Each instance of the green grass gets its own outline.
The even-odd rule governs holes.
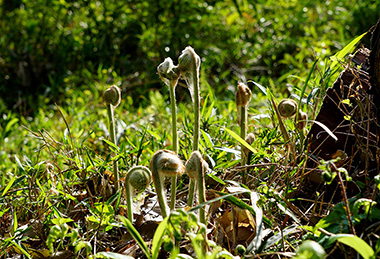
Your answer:
[[[286,6],[295,7],[296,2],[280,1],[278,6],[272,1],[253,7],[247,1],[234,1],[234,5],[226,6],[220,3],[215,6],[216,13],[225,15],[229,34],[240,32],[234,22],[241,23],[247,37],[253,34],[257,42],[254,49],[248,42],[245,46],[240,38],[236,38],[240,45],[238,50],[229,49],[213,61],[211,57],[217,57],[218,48],[194,49],[207,59],[201,65],[201,129],[199,149],[211,168],[206,178],[208,201],[189,210],[185,208],[189,178],[184,174],[177,180],[178,208],[162,221],[153,207],[156,200],[153,187],[135,198],[135,203],[140,204],[141,223],[148,224],[155,220],[157,231],[152,226],[148,232],[138,224],[133,225],[125,219],[126,210],[124,192],[113,192],[112,163],[118,160],[121,179],[132,165],[149,166],[152,155],[159,149],[172,149],[171,124],[171,112],[168,90],[143,87],[131,90],[124,82],[128,77],[116,74],[118,69],[106,69],[100,64],[95,71],[82,69],[82,78],[76,73],[62,80],[67,87],[54,99],[44,95],[38,97],[39,108],[31,116],[21,106],[17,111],[1,108],[0,137],[0,256],[10,257],[16,253],[36,258],[67,250],[77,257],[120,258],[125,246],[132,246],[136,239],[136,256],[181,258],[200,257],[206,248],[209,253],[206,258],[227,258],[236,252],[236,233],[228,227],[231,222],[241,227],[239,231],[250,235],[241,256],[249,257],[259,253],[260,257],[293,254],[304,239],[316,239],[327,252],[339,241],[339,249],[343,254],[348,251],[342,244],[352,247],[367,258],[380,251],[380,241],[375,231],[367,234],[373,238],[364,240],[370,247],[361,248],[354,245],[358,237],[340,235],[350,231],[343,204],[326,201],[328,209],[321,212],[322,219],[314,228],[309,217],[319,205],[310,200],[306,209],[297,195],[303,189],[308,147],[300,131],[296,130],[293,119],[278,121],[272,100],[277,104],[284,97],[293,97],[313,121],[316,117],[326,90],[335,80],[341,67],[337,66],[333,72],[329,70],[332,61],[327,58],[337,49],[344,50],[336,57],[343,58],[351,50],[344,47],[348,36],[342,27],[329,24],[336,23],[319,2],[314,10],[311,2],[306,4],[308,9],[304,12],[298,6],[294,15]],[[255,133],[256,139],[252,146],[248,170],[250,176],[246,182],[241,181],[245,169],[240,166],[240,146],[245,143],[237,136],[239,129],[234,98],[237,78],[242,76],[242,72],[222,66],[229,56],[245,68],[267,65],[266,72],[258,74],[247,72],[247,80],[253,94],[249,107],[248,133]],[[179,155],[184,162],[191,156],[194,118],[192,104],[185,98],[178,103]],[[115,108],[117,145],[109,141],[107,112],[102,99],[102,92],[113,82],[124,89],[121,105]],[[379,209],[375,205],[375,200],[348,200],[354,214],[352,221],[359,230],[369,222],[379,224]],[[197,210],[203,206],[208,206],[214,211],[207,227],[198,221]],[[304,33],[293,36],[280,25],[286,24],[285,17],[295,22],[298,32],[305,21]],[[350,6],[344,1],[333,10],[342,23],[350,19],[338,14]],[[316,25],[309,23],[310,15],[327,15],[328,19]],[[257,21],[252,28],[243,19],[255,19],[253,13],[265,15],[264,21]],[[163,55],[152,47],[147,55],[155,60]],[[147,48],[153,44],[144,33],[141,38]],[[264,39],[272,30],[278,31],[272,41]],[[142,81],[157,77],[153,71],[153,75],[141,74]],[[287,10],[282,18],[275,13],[283,8]],[[319,25],[330,33],[321,35]],[[202,46],[195,37],[188,41]],[[219,48],[234,41],[230,37]],[[288,153],[289,143],[293,146],[295,152]],[[242,55],[253,49],[258,53]],[[308,198],[317,200],[320,193]],[[61,83],[52,79],[51,86]],[[255,55],[263,57],[259,61],[254,59]],[[265,31],[257,35],[262,27]]]
[[[121,193],[114,193],[108,182],[112,175],[112,161],[119,160],[121,179],[132,165],[148,165],[154,151],[171,147],[170,121],[171,117],[168,98],[157,91],[149,91],[150,106],[133,108],[130,96],[124,96],[121,105],[115,109],[118,141],[117,147],[110,141],[107,126],[107,113],[102,101],[100,83],[96,83],[83,92],[76,92],[64,102],[68,105],[61,107],[56,105],[40,109],[35,118],[19,118],[12,113],[7,113],[2,131],[3,157],[0,196],[1,214],[5,227],[2,231],[1,245],[5,254],[20,253],[32,256],[36,253],[28,244],[32,239],[39,240],[38,251],[46,253],[55,253],[67,246],[76,255],[102,257],[107,248],[116,253],[117,231],[126,232],[116,215],[123,215],[124,197]],[[302,186],[301,174],[305,169],[305,144],[296,140],[299,136],[292,120],[284,120],[284,127],[298,152],[289,156],[271,103],[272,93],[267,89],[266,94],[257,94],[249,111],[248,132],[253,132],[257,137],[251,148],[254,152],[249,163],[255,165],[250,171],[250,181],[239,183],[242,171],[238,166],[240,159],[240,140],[236,133],[239,129],[234,101],[219,100],[210,85],[206,84],[201,87],[202,102],[200,150],[213,170],[208,177],[208,188],[224,197],[222,204],[235,208],[249,209],[261,229],[266,229],[266,235],[257,229],[253,231],[257,237],[248,247],[246,253],[272,253],[283,250],[283,243],[288,251],[297,246],[302,236],[308,234],[302,228],[300,215],[296,215],[288,198]],[[165,237],[163,249],[174,255],[185,256],[179,249],[180,243],[190,240],[197,253],[201,253],[202,246],[198,246],[206,241],[202,233],[205,227],[194,218],[187,235],[180,234],[184,225],[177,223],[160,228],[160,235]],[[190,103],[183,102],[178,105],[179,132],[179,156],[186,161],[190,156],[193,125],[192,107]],[[223,242],[218,245],[212,245],[208,247],[218,259],[224,253],[236,253]],[[313,68],[302,89],[302,94],[306,97],[313,91],[308,86],[309,80],[320,77]],[[179,179],[178,192],[186,191],[188,183],[188,177],[184,175]],[[227,194],[232,186],[240,186],[240,192],[233,196]],[[151,255],[143,240],[139,237],[138,241],[147,255]],[[108,234],[107,245],[95,239]],[[258,242],[257,238],[265,239],[269,232],[272,238],[265,243]],[[256,99],[264,105],[258,111],[255,105]],[[182,212],[179,222],[188,217],[187,212]],[[320,105],[315,95],[310,99],[316,105]],[[251,203],[249,198],[257,199],[257,206]],[[39,227],[32,236],[25,234]],[[221,198],[207,202],[213,205]],[[288,223],[278,224],[287,217]],[[157,244],[153,253],[158,256]],[[311,117],[313,109],[306,109]],[[137,231],[129,225],[128,231]],[[286,227],[282,233],[277,230]],[[281,98],[275,97],[276,104]],[[111,156],[112,151],[116,153],[115,157]],[[108,256],[117,256],[109,252]]]

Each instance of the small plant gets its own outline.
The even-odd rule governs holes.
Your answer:
[[[238,122],[240,126],[240,137],[245,140],[246,139],[247,131],[248,111],[248,107],[251,97],[251,90],[244,83],[240,82],[239,81],[238,86],[235,98],[237,109],[238,118]],[[241,145],[241,165],[244,166],[247,162],[247,157],[245,153],[243,152],[244,146],[245,145]],[[243,174],[244,182],[246,182],[246,171],[244,171],[244,176]]]
[[[70,223],[74,220],[66,218],[55,218],[50,221],[54,224],[50,229],[49,234],[46,241],[46,244],[51,254],[52,255],[56,255],[60,248],[72,246],[75,252],[79,257],[82,249],[84,249],[85,255],[89,255],[91,251],[91,246],[90,242],[86,241],[83,237],[80,232],[81,232],[79,227],[72,227],[67,223]]]
[[[180,75],[178,73],[178,67],[174,66],[173,62],[171,58],[166,58],[163,63],[160,64],[157,68],[157,72],[161,79],[169,88],[170,98],[171,104],[172,126],[172,131],[173,151],[178,155],[178,147],[177,124],[177,119],[176,104],[175,89]],[[177,176],[172,176],[171,188],[171,192],[170,209],[173,210],[175,206],[176,194],[176,188]]]
[[[153,180],[161,211],[162,217],[165,218],[168,214],[168,210],[163,185],[163,181],[165,176],[171,176],[169,177],[181,175],[184,171],[184,166],[182,162],[179,158],[174,152],[167,150],[158,150],[153,156],[151,160],[150,164],[152,175]]]
[[[271,98],[271,102],[278,119],[281,132],[285,142],[288,148],[288,154],[294,155],[295,157],[296,151],[295,146],[293,142],[291,140],[288,132],[285,127],[283,120],[283,118],[285,119],[294,117],[298,110],[298,105],[294,100],[290,99],[283,99],[277,106],[275,103],[272,97]]]
[[[282,99],[278,105],[278,110],[280,114],[283,118],[291,118],[295,116],[297,112],[298,108],[298,106],[296,102],[294,100],[290,99]]]
[[[203,159],[199,151],[193,151],[188,161],[186,162],[185,167],[186,172],[189,176],[190,179],[195,180],[195,178],[197,182],[198,196],[198,203],[201,204],[205,202],[205,180],[204,176],[209,167],[208,168],[208,163]],[[199,216],[200,220],[201,223],[206,224],[205,209],[203,206],[202,208],[200,208]]]
[[[281,100],[277,107],[277,111],[278,111],[281,117],[285,119],[294,118],[294,125],[299,134],[300,146],[303,147],[305,136],[306,131],[306,127],[308,119],[307,113],[302,111],[303,110],[299,109],[299,104],[293,100],[291,99],[284,99],[282,100]],[[294,144],[290,142],[290,139],[286,130],[284,126],[283,122],[281,118],[279,118],[279,120],[280,128],[283,134],[285,141],[289,141],[290,148],[294,149]]]
[[[190,92],[193,102],[193,110],[195,118],[194,120],[193,141],[193,151],[199,150],[200,126],[200,104],[199,75],[201,60],[192,47],[188,46],[182,52],[178,60],[178,68],[182,76],[185,80]],[[195,185],[195,181],[191,178],[190,183],[188,199],[188,206],[192,206],[193,202]]]
[[[121,93],[120,89],[116,85],[112,85],[105,91],[103,95],[107,110],[109,122],[109,130],[111,141],[113,144],[117,145],[115,130],[116,124],[115,126],[114,112],[114,108],[118,106],[120,104],[121,98]],[[119,181],[118,166],[118,162],[114,160],[113,167],[114,178],[115,188],[117,192],[119,189]]]
[[[187,246],[180,250],[188,249],[195,253],[196,258],[214,259],[221,258],[234,258],[231,253],[230,253],[214,242],[207,239],[205,231],[205,225],[200,222],[199,221],[194,213],[179,209],[179,210],[171,213],[169,217],[165,218],[159,225],[152,240],[151,251],[149,248],[137,230],[136,230],[128,219],[119,215],[119,218],[124,226],[125,226],[136,241],[148,259],[155,259],[159,257],[161,245],[165,251],[170,253],[170,258],[184,258],[189,259],[194,258],[187,254],[181,253],[178,245],[177,245],[180,241],[187,240],[191,242],[191,246]]]
[[[143,191],[148,187],[152,180],[151,173],[149,169],[147,167],[143,166],[133,166],[127,173],[125,179],[125,191],[127,206],[128,219],[132,222],[133,222],[132,199],[133,190],[134,191],[141,192]]]

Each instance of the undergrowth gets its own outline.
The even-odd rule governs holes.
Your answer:
[[[358,253],[365,258],[373,258],[380,253],[378,195],[380,179],[375,178],[372,200],[360,194],[344,199],[331,201],[319,200],[322,193],[306,191],[307,175],[314,170],[341,178],[335,191],[345,190],[349,177],[342,178],[345,170],[334,165],[337,161],[323,162],[320,169],[307,167],[308,153],[307,131],[316,117],[326,90],[336,77],[343,58],[353,49],[353,44],[342,50],[333,61],[326,60],[322,65],[317,59],[300,87],[293,89],[290,97],[296,101],[298,108],[307,113],[309,118],[305,128],[299,129],[293,119],[281,119],[276,106],[285,96],[250,79],[247,83],[253,93],[249,109],[248,133],[253,133],[256,138],[250,146],[238,134],[236,106],[232,100],[219,100],[212,88],[205,80],[201,80],[201,97],[199,150],[209,167],[206,176],[206,203],[186,208],[189,177],[185,174],[178,177],[176,209],[163,219],[156,201],[155,192],[151,185],[134,199],[134,223],[127,218],[127,209],[122,184],[127,171],[134,165],[149,166],[153,154],[158,150],[171,148],[173,142],[170,125],[171,113],[168,96],[152,90],[144,97],[151,103],[145,107],[133,107],[132,97],[123,95],[121,105],[115,109],[116,123],[116,144],[110,141],[107,116],[98,84],[106,86],[104,81],[88,86],[88,90],[75,94],[65,100],[66,106],[51,105],[46,109],[41,109],[34,118],[20,118],[11,112],[3,116],[0,141],[4,148],[1,152],[0,207],[0,241],[2,257],[9,257],[16,253],[26,257],[41,258],[61,254],[71,257],[112,258],[144,257],[151,258],[256,258],[273,257],[322,258],[328,255],[349,257]],[[192,149],[194,115],[191,103],[181,102],[177,106],[179,144],[178,155],[184,161],[189,159]],[[121,191],[115,191],[113,169],[116,160],[119,165]],[[198,211],[205,207],[207,211],[207,225],[198,221]],[[241,145],[249,149],[246,165],[241,164]],[[166,191],[171,188],[169,181],[164,181]],[[328,180],[319,184],[329,186]]]

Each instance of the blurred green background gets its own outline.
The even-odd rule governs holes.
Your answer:
[[[179,0],[166,1],[148,0],[119,1],[111,0],[88,1],[64,0],[2,0],[0,4],[0,89],[1,93],[0,110],[2,114],[11,109],[21,116],[33,116],[40,107],[55,103],[65,106],[65,99],[97,82],[99,93],[105,89],[105,84],[117,84],[123,89],[123,95],[131,96],[135,106],[146,105],[149,101],[146,93],[152,89],[167,91],[156,74],[156,67],[167,56],[176,61],[180,53],[187,45],[191,45],[202,58],[202,81],[213,87],[220,98],[225,98],[233,91],[238,80],[251,79],[284,94],[292,87],[298,85],[300,78],[305,77],[317,56],[322,63],[356,36],[370,29],[380,16],[380,2],[369,0],[296,1],[292,0],[229,0],[225,1]],[[368,45],[368,38],[362,42]]]

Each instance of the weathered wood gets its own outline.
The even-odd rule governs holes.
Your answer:
[[[310,144],[310,163],[314,163],[321,159],[329,160],[336,157],[338,153],[347,155],[345,161],[341,164],[348,169],[352,176],[364,176],[373,175],[378,172],[380,156],[379,155],[379,113],[377,112],[380,107],[380,46],[379,48],[380,26],[378,22],[372,37],[374,50],[370,51],[365,48],[360,48],[340,75],[331,88],[327,89],[320,111],[315,120],[322,123],[334,133],[338,140],[336,141],[319,126],[316,124],[312,125],[308,137]]]

